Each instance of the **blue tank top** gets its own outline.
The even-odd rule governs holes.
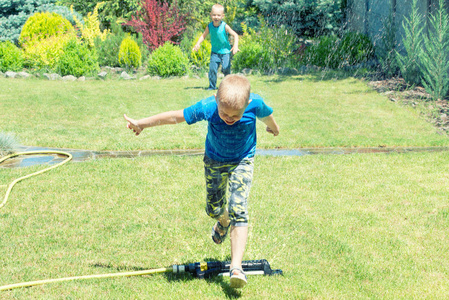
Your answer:
[[[208,26],[211,39],[212,50],[210,50],[214,53],[221,54],[225,54],[230,53],[230,49],[232,48],[229,42],[228,36],[225,29],[226,25],[226,23],[222,21],[220,25],[216,28],[211,21],[208,25]]]

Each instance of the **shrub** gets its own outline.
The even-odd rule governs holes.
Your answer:
[[[156,0],[141,0],[141,10],[137,10],[137,17],[133,16],[131,21],[124,24],[125,25],[131,26],[138,32],[142,34],[143,40],[149,49],[155,49],[167,42],[180,35],[185,29],[186,20],[184,16],[180,14],[178,6],[176,1],[172,2],[170,6],[166,0],[161,4]]]
[[[101,40],[98,36],[95,40],[95,46],[98,54],[100,67],[101,66],[119,67],[120,65],[118,57],[121,41],[128,35],[122,29],[120,25],[115,22],[112,23],[111,33],[107,35],[105,40]]]
[[[90,48],[86,43],[82,43],[74,38],[69,41],[63,48],[63,53],[60,57],[56,65],[56,69],[62,76],[68,75],[72,75],[77,77],[85,75],[90,75],[99,70],[98,59],[96,52],[94,48]]]
[[[22,50],[17,47],[9,41],[0,43],[0,71],[4,72],[9,71],[20,71],[23,67],[23,59]]]
[[[189,54],[190,52],[189,58],[191,63],[200,69],[207,69],[209,65],[210,61],[211,49],[211,44],[209,40],[205,39],[201,44],[200,48],[196,51],[192,51],[192,50],[202,33],[197,33],[194,39],[190,41]]]
[[[82,39],[87,42],[90,47],[95,47],[95,40],[97,37],[104,41],[109,33],[109,30],[101,31],[100,26],[100,22],[98,18],[98,9],[101,5],[99,2],[94,8],[93,12],[89,12],[82,23],[78,18],[74,17],[75,22],[81,33]],[[73,12],[73,6],[69,9]]]
[[[305,51],[304,58],[304,63],[320,67],[333,67],[336,61],[336,54],[338,46],[338,40],[336,36],[322,36],[318,41],[313,43],[312,46],[308,47]]]
[[[245,68],[259,69],[262,72],[272,72],[281,67],[289,67],[291,64],[291,56],[297,40],[295,35],[291,34],[289,30],[283,26],[272,27],[268,27],[262,19],[260,19],[261,27],[258,33],[256,31],[243,25],[244,33],[242,37],[239,41],[239,47],[240,51],[234,58],[234,67],[238,70]]]
[[[121,43],[119,51],[119,61],[121,65],[127,68],[128,68],[132,67],[137,68],[141,66],[141,61],[142,57],[141,52],[137,43],[132,39],[128,36]]]
[[[444,0],[439,0],[438,10],[430,16],[430,23],[429,34],[424,39],[425,51],[420,51],[421,70],[423,77],[423,84],[427,92],[432,95],[433,100],[443,99],[447,96],[449,89],[449,62],[448,58],[449,48],[449,16],[446,10]]]
[[[29,18],[23,27],[20,36],[19,41],[22,45],[37,41],[43,40],[51,37],[70,34],[74,35],[75,31],[74,28],[68,20],[57,14],[53,13],[46,12],[44,13],[36,13]]]
[[[179,46],[173,46],[170,42],[166,42],[164,45],[156,49],[151,55],[149,59],[147,71],[152,75],[158,75],[163,77],[174,76],[180,76],[185,74],[189,68],[189,62],[188,58],[184,55]]]
[[[406,56],[396,51],[397,60],[401,71],[402,76],[407,83],[411,85],[415,85],[420,84],[421,75],[419,67],[419,59],[423,44],[422,32],[424,28],[423,26],[423,18],[417,6],[417,0],[413,0],[410,17],[405,17],[402,24],[404,31],[403,43]]]
[[[7,155],[15,152],[15,151],[19,146],[19,144],[14,134],[0,132],[0,156]]]
[[[28,19],[23,28],[19,39],[24,50],[25,63],[27,67],[40,68],[49,67],[50,69],[54,68],[61,54],[63,48],[67,42],[76,37],[74,28],[69,21],[55,13],[36,13]]]
[[[55,5],[56,0],[12,0],[10,1],[0,1],[0,41],[4,41],[9,40],[18,45],[18,42],[21,30],[28,18],[36,12],[55,12],[69,20],[74,25],[73,15],[82,18],[78,13],[71,13],[68,7]]]
[[[315,43],[305,51],[305,63],[321,67],[336,68],[340,68],[346,66],[350,66],[365,62],[374,57],[374,47],[368,36],[360,33],[346,32],[341,39],[335,36],[322,36],[317,43]]]
[[[337,54],[339,60],[344,62],[345,64],[352,65],[358,64],[366,61],[374,57],[374,47],[371,41],[367,35],[361,33],[353,32],[346,32],[343,36],[338,46]]]

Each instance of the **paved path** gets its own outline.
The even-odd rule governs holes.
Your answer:
[[[419,152],[436,152],[449,151],[449,147],[369,147],[365,148],[309,148],[287,149],[260,149],[256,151],[256,155],[273,156],[299,156],[321,154],[345,154],[368,153],[396,153]],[[131,151],[100,151],[68,149],[33,147],[20,147],[17,152],[43,151],[50,150],[62,151],[70,153],[73,157],[72,162],[80,162],[93,159],[108,158],[129,158],[141,156],[171,155],[186,156],[203,155],[205,151],[200,149],[182,150],[153,150]],[[19,156],[6,161],[0,167],[6,168],[25,167],[40,164],[55,164],[64,160],[67,156],[48,154],[45,155]]]

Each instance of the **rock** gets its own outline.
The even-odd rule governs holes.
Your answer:
[[[57,80],[61,79],[61,76],[58,74],[54,73],[48,74],[50,73],[45,73],[44,72],[43,77],[49,80]]]
[[[18,74],[17,72],[16,78],[28,78],[32,76],[32,75],[26,72],[19,72]]]
[[[109,74],[107,72],[103,71],[99,73],[98,76],[99,77],[104,80],[107,76]]]
[[[69,75],[62,77],[62,80],[65,81],[75,81],[78,79],[74,76],[72,75]]]
[[[86,79],[86,77],[84,76],[82,76],[78,78],[77,81],[85,81]]]
[[[131,77],[127,72],[123,71],[120,76],[120,79],[127,80],[132,80],[137,78],[135,77]]]
[[[146,75],[138,79],[141,80],[146,80],[151,79],[151,76],[150,75]]]
[[[8,78],[15,78],[17,74],[17,73],[12,71],[8,71],[5,73],[5,77]]]

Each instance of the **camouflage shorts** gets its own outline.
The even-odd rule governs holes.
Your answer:
[[[223,214],[226,206],[228,203],[228,210],[232,226],[247,226],[249,220],[247,202],[251,186],[254,166],[254,158],[247,158],[235,163],[221,163],[213,160],[204,155],[204,160],[206,183],[207,196],[206,213],[213,218],[217,218]]]

